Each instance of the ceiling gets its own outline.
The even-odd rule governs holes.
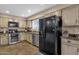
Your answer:
[[[0,4],[0,13],[6,13],[12,15],[24,17],[27,17],[39,12],[54,6],[56,4]]]

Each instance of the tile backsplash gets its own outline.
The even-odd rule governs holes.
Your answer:
[[[63,27],[62,30],[62,32],[67,31],[69,32],[67,33],[74,34],[79,34],[79,27],[65,27],[67,28]]]

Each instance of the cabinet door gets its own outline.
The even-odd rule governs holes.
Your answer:
[[[8,34],[5,34],[1,35],[1,45],[9,44],[8,43]]]
[[[63,9],[62,12],[62,19],[63,23],[62,21],[63,25],[67,26],[65,25],[77,25],[78,15],[78,6],[76,5],[72,6],[71,6]]]
[[[77,48],[72,46],[63,44],[62,47],[62,55],[77,55]]]
[[[27,21],[27,27],[32,27],[32,21]]]
[[[32,34],[27,33],[27,41],[31,43],[32,43]]]
[[[20,33],[20,36],[19,37],[20,41],[28,39],[26,37],[26,33]]]
[[[21,27],[25,28],[26,26],[26,21],[24,20],[20,20],[19,23],[19,27]]]
[[[1,17],[1,27],[8,27],[8,18],[6,17]]]

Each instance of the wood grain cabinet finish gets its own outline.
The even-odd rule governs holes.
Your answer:
[[[79,43],[78,45],[79,42],[77,41],[76,41],[69,39],[64,39],[64,37],[61,41],[61,54],[64,55],[78,55],[79,53]]]
[[[62,9],[62,14],[63,26],[74,25],[79,25],[79,20],[78,18],[79,14],[78,16],[79,10],[79,6],[78,8],[79,5],[75,5]]]
[[[19,27],[24,28],[26,27],[26,21],[24,20],[19,20]]]
[[[8,27],[8,20],[10,20],[6,17],[0,17],[0,26],[3,27]]]
[[[0,36],[1,40],[1,45],[5,45],[8,44],[8,34],[3,34]]]
[[[27,38],[27,34],[25,33],[21,33],[19,34],[20,38],[19,36],[20,41],[28,39]]]
[[[77,48],[76,47],[64,44],[62,46],[62,55],[77,55]]]
[[[31,43],[32,43],[32,34],[28,33],[27,34],[27,41]]]

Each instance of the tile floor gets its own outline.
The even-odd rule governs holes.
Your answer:
[[[0,49],[0,55],[34,55],[37,51],[38,53],[38,48],[30,44],[25,41],[21,42],[20,42],[16,44],[5,46],[1,46]]]

